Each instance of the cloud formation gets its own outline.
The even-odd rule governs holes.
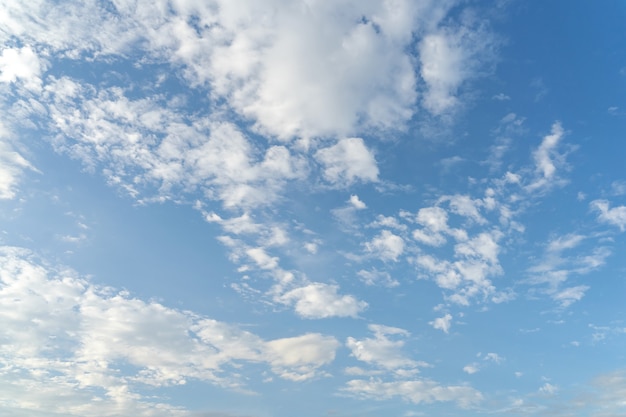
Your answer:
[[[265,364],[275,374],[285,379],[299,381],[310,379],[322,374],[321,368],[333,362],[339,343],[335,338],[317,333],[267,340],[233,325],[131,297],[127,293],[96,286],[70,270],[59,268],[51,269],[36,261],[33,254],[24,249],[3,246],[0,250],[0,296],[2,308],[2,327],[6,329],[2,360],[6,365],[0,375],[0,384],[6,388],[0,396],[4,404],[38,413],[47,410],[70,415],[101,416],[103,407],[111,410],[109,415],[180,415],[184,410],[162,404],[142,393],[146,386],[158,387],[184,384],[189,380],[199,380],[234,389],[245,389],[245,382],[232,370],[251,362]],[[40,400],[32,402],[35,391]]]

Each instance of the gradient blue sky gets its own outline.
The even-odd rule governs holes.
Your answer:
[[[488,416],[626,416],[626,141],[626,3],[619,1],[369,1],[198,0],[0,1],[0,414],[14,416],[149,417]]]

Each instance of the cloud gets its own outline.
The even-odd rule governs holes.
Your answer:
[[[478,364],[474,363],[473,363],[463,367],[463,371],[471,375],[479,371],[479,369]]]
[[[399,397],[414,404],[453,401],[463,408],[468,408],[481,402],[483,397],[480,392],[468,386],[459,385],[446,386],[440,385],[435,382],[428,380],[414,380],[385,382],[379,379],[361,380],[357,379],[349,381],[344,389],[344,392],[363,398],[379,400],[387,400],[395,397]]]
[[[304,318],[315,319],[333,317],[357,317],[360,312],[367,308],[367,302],[357,300],[353,295],[342,295],[338,294],[338,286],[320,283],[310,283],[310,284],[297,288],[291,290],[278,297],[278,301],[290,305],[294,304],[296,313]]]
[[[595,211],[599,212],[598,219],[600,222],[610,224],[619,227],[620,231],[626,230],[626,206],[619,206],[610,208],[610,202],[606,200],[595,200],[590,203],[591,209]]]
[[[365,203],[359,199],[358,195],[351,195],[349,201],[355,209],[360,210],[366,209],[367,207]]]
[[[397,328],[380,325],[370,324],[368,327],[370,331],[374,333],[374,338],[367,338],[359,340],[349,336],[346,342],[346,346],[352,351],[351,355],[360,361],[380,367],[390,371],[395,371],[399,372],[404,371],[403,374],[417,373],[416,367],[418,363],[404,355],[401,350],[404,345],[404,340],[391,340],[390,336],[402,337],[403,338],[410,335],[406,330]]]
[[[334,337],[317,334],[306,334],[301,336],[270,341],[265,343],[265,347],[269,354],[269,361],[272,367],[273,372],[279,375],[283,378],[298,381],[309,379],[317,375],[319,368],[332,362],[335,358],[335,352],[339,346],[339,342]]]
[[[25,88],[36,92],[40,90],[42,84],[41,75],[45,68],[45,64],[39,58],[35,51],[29,46],[25,46],[21,48],[9,48],[3,49],[0,55],[0,82],[9,83],[22,82]]]
[[[367,285],[380,285],[391,288],[400,285],[400,284],[397,280],[393,279],[390,273],[386,271],[380,271],[376,269],[370,270],[360,270],[356,273],[362,281]]]
[[[37,171],[30,162],[23,157],[14,147],[9,140],[10,132],[4,127],[0,120],[0,200],[5,199],[12,199],[16,196],[17,188],[24,171],[27,170]]]
[[[581,285],[579,286],[571,287],[560,290],[551,296],[556,301],[560,303],[561,307],[565,308],[577,301],[580,301],[584,296],[586,292],[590,287],[586,285]]]
[[[466,14],[465,21],[456,26],[443,27],[423,37],[418,46],[421,66],[420,75],[427,86],[421,103],[427,110],[434,115],[440,116],[453,111],[461,104],[458,95],[459,89],[469,80],[475,77],[489,65],[490,57],[496,45],[494,37],[483,27],[479,24],[472,23],[470,17]]]
[[[245,389],[244,380],[233,369],[252,363],[265,365],[282,378],[299,381],[326,374],[319,369],[332,362],[339,343],[333,337],[312,333],[292,337],[266,340],[237,326],[200,316],[192,312],[173,309],[153,301],[147,302],[111,288],[98,287],[68,269],[46,266],[27,250],[5,246],[0,248],[0,325],[4,329],[3,356],[11,365],[11,372],[0,372],[0,401],[16,408],[37,412],[45,410],[65,415],[101,416],[103,408],[110,411],[110,415],[144,415],[148,416],[183,415],[185,410],[167,404],[152,393],[143,393],[146,386],[158,387],[185,384],[187,380],[201,381],[232,389]]]
[[[366,242],[365,245],[366,250],[374,256],[386,261],[397,261],[399,256],[403,254],[405,245],[404,240],[399,236],[387,230],[383,230],[379,235],[373,238],[370,242]]]
[[[559,390],[558,386],[551,384],[546,382],[543,386],[540,387],[539,392],[543,394],[550,395],[554,395]]]
[[[289,4],[260,3],[255,7],[220,0],[216,18],[223,28],[210,57],[209,69],[194,65],[198,76],[209,79],[217,92],[229,98],[234,109],[256,121],[258,129],[282,138],[352,134],[357,123],[387,128],[406,121],[411,115],[416,95],[414,69],[406,50],[413,35],[419,28],[416,24],[420,7],[408,1],[389,3],[342,1],[326,5],[311,2],[305,7]],[[261,20],[250,16],[264,16]]]
[[[484,357],[483,359],[486,361],[489,361],[499,364],[504,361],[504,358],[496,353],[487,353]]]
[[[352,184],[357,181],[370,182],[377,182],[379,171],[373,154],[367,149],[362,138],[348,138],[339,140],[336,145],[321,149],[316,152],[315,157],[323,166],[323,175],[325,179],[334,185],[345,187]]]
[[[445,333],[448,333],[451,326],[452,317],[450,314],[446,314],[442,317],[437,318],[429,323],[432,327],[436,329],[441,330]]]
[[[500,93],[493,96],[492,95],[492,99],[499,101],[507,101],[511,99],[509,96],[503,93]]]
[[[559,304],[561,308],[566,308],[583,298],[586,292],[590,287],[586,285],[579,285],[571,287],[563,288],[571,275],[584,275],[596,270],[605,264],[606,260],[611,254],[611,249],[599,245],[586,253],[584,248],[578,248],[590,237],[574,233],[570,233],[562,236],[554,237],[547,243],[543,258],[528,270],[531,275],[528,282],[532,284],[544,284],[548,285],[543,291]],[[574,252],[572,255],[563,256],[564,252]]]
[[[532,183],[527,186],[528,191],[533,191],[541,188],[548,187],[558,182],[557,172],[557,168],[564,165],[564,156],[557,152],[557,147],[565,133],[561,123],[557,121],[551,126],[551,133],[544,137],[540,145],[533,154],[535,165],[535,169],[537,177]]]
[[[53,79],[45,88],[51,115],[52,131],[57,134],[54,144],[57,150],[80,160],[89,168],[102,167],[109,183],[121,186],[135,197],[144,197],[156,193],[159,197],[170,199],[177,195],[200,190],[210,199],[219,201],[228,209],[247,209],[270,204],[279,199],[285,182],[305,178],[307,174],[307,165],[302,157],[283,146],[273,145],[261,150],[234,124],[185,114],[183,109],[169,104],[165,97],[159,95],[137,99],[127,97],[128,91],[116,86],[99,90],[88,84],[81,84],[67,78]]]

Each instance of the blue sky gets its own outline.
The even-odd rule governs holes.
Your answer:
[[[626,7],[623,2],[415,1],[150,0],[8,1],[0,3],[0,411],[11,416],[282,417],[347,416],[626,416],[626,178],[623,135],[626,119]]]

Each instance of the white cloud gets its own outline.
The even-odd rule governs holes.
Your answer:
[[[252,2],[245,0],[217,0],[207,3],[192,4],[185,2],[119,1],[109,7],[103,7],[97,2],[71,2],[70,6],[42,0],[26,6],[19,3],[9,3],[3,7],[4,39],[19,38],[28,43],[72,59],[85,56],[95,59],[113,56],[128,56],[131,49],[142,48],[142,63],[164,62],[180,73],[189,86],[210,86],[212,99],[225,101],[231,109],[253,122],[255,130],[281,139],[321,137],[340,137],[358,134],[365,129],[402,129],[417,111],[419,74],[426,85],[423,105],[437,115],[459,102],[455,96],[464,83],[478,74],[492,55],[494,40],[482,24],[472,21],[471,13],[463,13],[459,22],[447,15],[458,1],[443,2],[398,0],[389,2],[342,0],[330,3],[309,2],[304,4],[272,0]],[[420,58],[416,60],[413,45],[418,40]]]
[[[272,270],[278,268],[278,258],[269,256],[266,252],[261,246],[256,248],[251,248],[246,251],[247,255],[256,263],[259,268],[264,269]]]
[[[407,226],[399,222],[397,218],[391,216],[377,215],[376,220],[368,225],[369,227],[382,228],[389,228],[397,230],[403,232],[407,230]]]
[[[432,327],[436,329],[441,330],[446,333],[448,333],[451,326],[452,317],[450,314],[446,314],[442,317],[437,318],[429,323]]]
[[[440,201],[448,201],[450,206],[450,211],[461,216],[466,217],[479,224],[483,224],[487,223],[480,213],[480,208],[484,203],[479,199],[473,199],[467,195],[453,195],[451,196],[446,196],[441,198]]]
[[[0,55],[0,82],[11,83],[22,81],[28,90],[39,91],[42,83],[41,75],[46,65],[41,61],[35,51],[29,46],[25,46],[21,48],[10,48],[4,49]]]
[[[366,209],[367,207],[365,203],[359,199],[358,195],[351,195],[349,201],[355,209],[360,210]]]
[[[471,375],[479,371],[479,367],[478,364],[474,363],[473,363],[463,367],[463,371]]]
[[[507,101],[511,99],[510,96],[507,95],[503,93],[499,93],[493,96],[492,95],[492,99],[499,101]]]
[[[455,386],[444,386],[430,380],[412,380],[385,382],[379,379],[361,380],[358,379],[349,381],[344,389],[347,393],[368,399],[387,400],[395,397],[399,397],[414,404],[450,401],[454,401],[461,407],[466,408],[481,402],[483,397],[480,392],[468,386],[459,385]]]
[[[540,145],[533,154],[535,165],[535,169],[537,177],[532,183],[527,186],[527,190],[531,192],[541,188],[550,186],[559,180],[557,174],[557,168],[564,166],[564,155],[557,153],[557,148],[565,133],[561,123],[557,121],[551,126],[551,133],[545,136]]]
[[[333,337],[321,335],[316,333],[266,342],[265,347],[269,354],[269,361],[272,367],[273,372],[286,379],[299,381],[309,379],[317,375],[319,368],[332,362],[335,358],[335,352],[339,346],[339,342]]]
[[[586,253],[584,248],[579,248],[583,242],[591,237],[574,233],[570,233],[562,236],[554,237],[547,243],[545,252],[542,259],[529,269],[532,277],[527,281],[532,284],[546,284],[547,288],[542,291],[558,303],[561,308],[566,308],[583,298],[586,292],[590,288],[587,284],[563,288],[571,275],[584,275],[596,270],[605,264],[606,260],[611,254],[611,250],[603,246],[598,246]],[[567,256],[563,256],[564,252],[574,252]]]
[[[364,310],[367,306],[366,302],[357,300],[353,295],[342,295],[338,294],[338,286],[320,283],[312,283],[289,291],[281,295],[277,300],[283,303],[291,305],[295,303],[295,309],[296,313],[305,318],[313,319],[333,317],[357,317],[360,312]]]
[[[270,146],[260,151],[234,124],[186,115],[181,109],[170,106],[161,95],[139,99],[128,99],[125,91],[116,87],[101,90],[63,78],[51,82],[45,88],[54,132],[59,133],[54,143],[57,149],[79,159],[90,168],[101,166],[110,183],[123,186],[136,196],[143,192],[149,196],[155,192],[161,197],[170,198],[180,192],[203,191],[208,198],[222,202],[223,206],[230,209],[241,208],[246,209],[271,204],[279,198],[286,181],[305,178],[308,169],[304,158],[283,146]],[[163,137],[159,142],[155,137]]]
[[[262,2],[255,6],[222,1],[216,16],[223,29],[212,52],[210,71],[195,65],[197,72],[211,81],[216,91],[230,98],[232,105],[241,113],[255,120],[259,129],[282,138],[351,134],[357,122],[377,127],[392,127],[407,120],[411,115],[416,95],[414,70],[411,60],[405,50],[414,32],[420,7],[409,1],[399,1],[391,3],[338,1],[331,4],[309,3],[304,8],[294,4],[269,4]]]
[[[436,247],[444,245],[446,242],[446,238],[442,234],[434,232],[428,232],[424,230],[420,229],[413,230],[412,236],[415,240],[423,244]]]
[[[0,120],[0,200],[5,199],[12,199],[16,196],[17,188],[20,178],[25,170],[36,170],[12,145],[9,139],[11,134],[2,124]]]
[[[539,388],[539,392],[545,394],[550,395],[554,395],[558,390],[558,386],[551,384],[546,382],[544,385]]]
[[[598,216],[598,220],[601,222],[610,224],[618,227],[622,231],[626,230],[626,206],[619,206],[610,208],[610,203],[606,200],[595,200],[590,203],[590,207],[595,211],[599,212]]]
[[[560,290],[552,295],[552,298],[556,301],[560,303],[561,307],[565,308],[569,306],[575,302],[581,300],[584,296],[586,292],[590,287],[585,285],[578,285],[580,286],[571,287]]]
[[[239,371],[232,372],[232,367],[240,368],[247,363],[264,364],[283,379],[303,380],[326,374],[319,369],[332,362],[339,344],[333,337],[313,333],[267,341],[234,325],[202,317],[191,312],[172,309],[156,302],[146,302],[110,288],[97,287],[68,269],[43,267],[30,252],[20,248],[0,247],[0,325],[3,329],[3,358],[11,364],[11,372],[0,372],[0,403],[35,413],[43,412],[100,417],[104,408],[112,415],[166,416],[184,414],[184,410],[164,403],[150,391],[144,392],[146,385],[158,387],[184,384],[189,378],[229,388],[246,389]]]
[[[404,345],[404,340],[391,340],[389,336],[406,337],[410,335],[406,330],[387,326],[370,324],[368,327],[370,331],[374,333],[374,338],[367,338],[359,340],[349,336],[346,342],[346,346],[353,352],[350,354],[358,360],[392,371],[396,371],[404,369],[406,375],[407,371],[416,373],[417,362],[405,356],[401,350]]]
[[[486,361],[491,361],[497,364],[500,364],[505,359],[496,353],[491,352],[486,354],[483,359]]]
[[[429,207],[420,209],[416,217],[417,222],[435,232],[442,232],[447,230],[448,228],[447,222],[448,220],[447,212],[443,209],[439,207]]]
[[[385,261],[397,261],[399,256],[404,252],[405,242],[401,237],[387,230],[383,230],[379,235],[373,238],[370,242],[366,242],[365,245],[366,250],[373,255]]]
[[[395,287],[400,285],[398,281],[392,278],[391,274],[386,271],[380,271],[376,269],[371,270],[361,270],[356,273],[362,281],[367,285],[381,285],[387,287]]]
[[[565,250],[574,248],[580,244],[585,238],[585,236],[576,234],[569,234],[564,236],[559,237],[552,240],[548,243],[547,250],[551,252],[559,253]]]
[[[457,26],[441,28],[425,36],[419,43],[419,50],[421,67],[420,74],[426,85],[426,90],[423,97],[423,106],[434,115],[443,115],[455,110],[460,103],[458,96],[459,89],[469,80],[477,76],[489,61],[492,50],[495,46],[494,39],[484,28],[478,27],[472,28],[468,18],[468,21]]]
[[[377,182],[379,171],[374,156],[371,152],[365,145],[363,139],[359,138],[348,138],[339,140],[335,145],[321,149],[316,152],[315,157],[324,167],[323,174],[324,178],[331,183],[338,186],[347,186],[352,184],[357,181],[372,182]]]
[[[306,242],[304,245],[305,250],[307,250],[307,252],[314,255],[315,254],[318,252],[318,243],[314,242]]]
[[[626,195],[626,181],[622,180],[618,180],[620,181],[613,181],[611,184],[611,191],[612,195],[617,196],[619,196]]]

